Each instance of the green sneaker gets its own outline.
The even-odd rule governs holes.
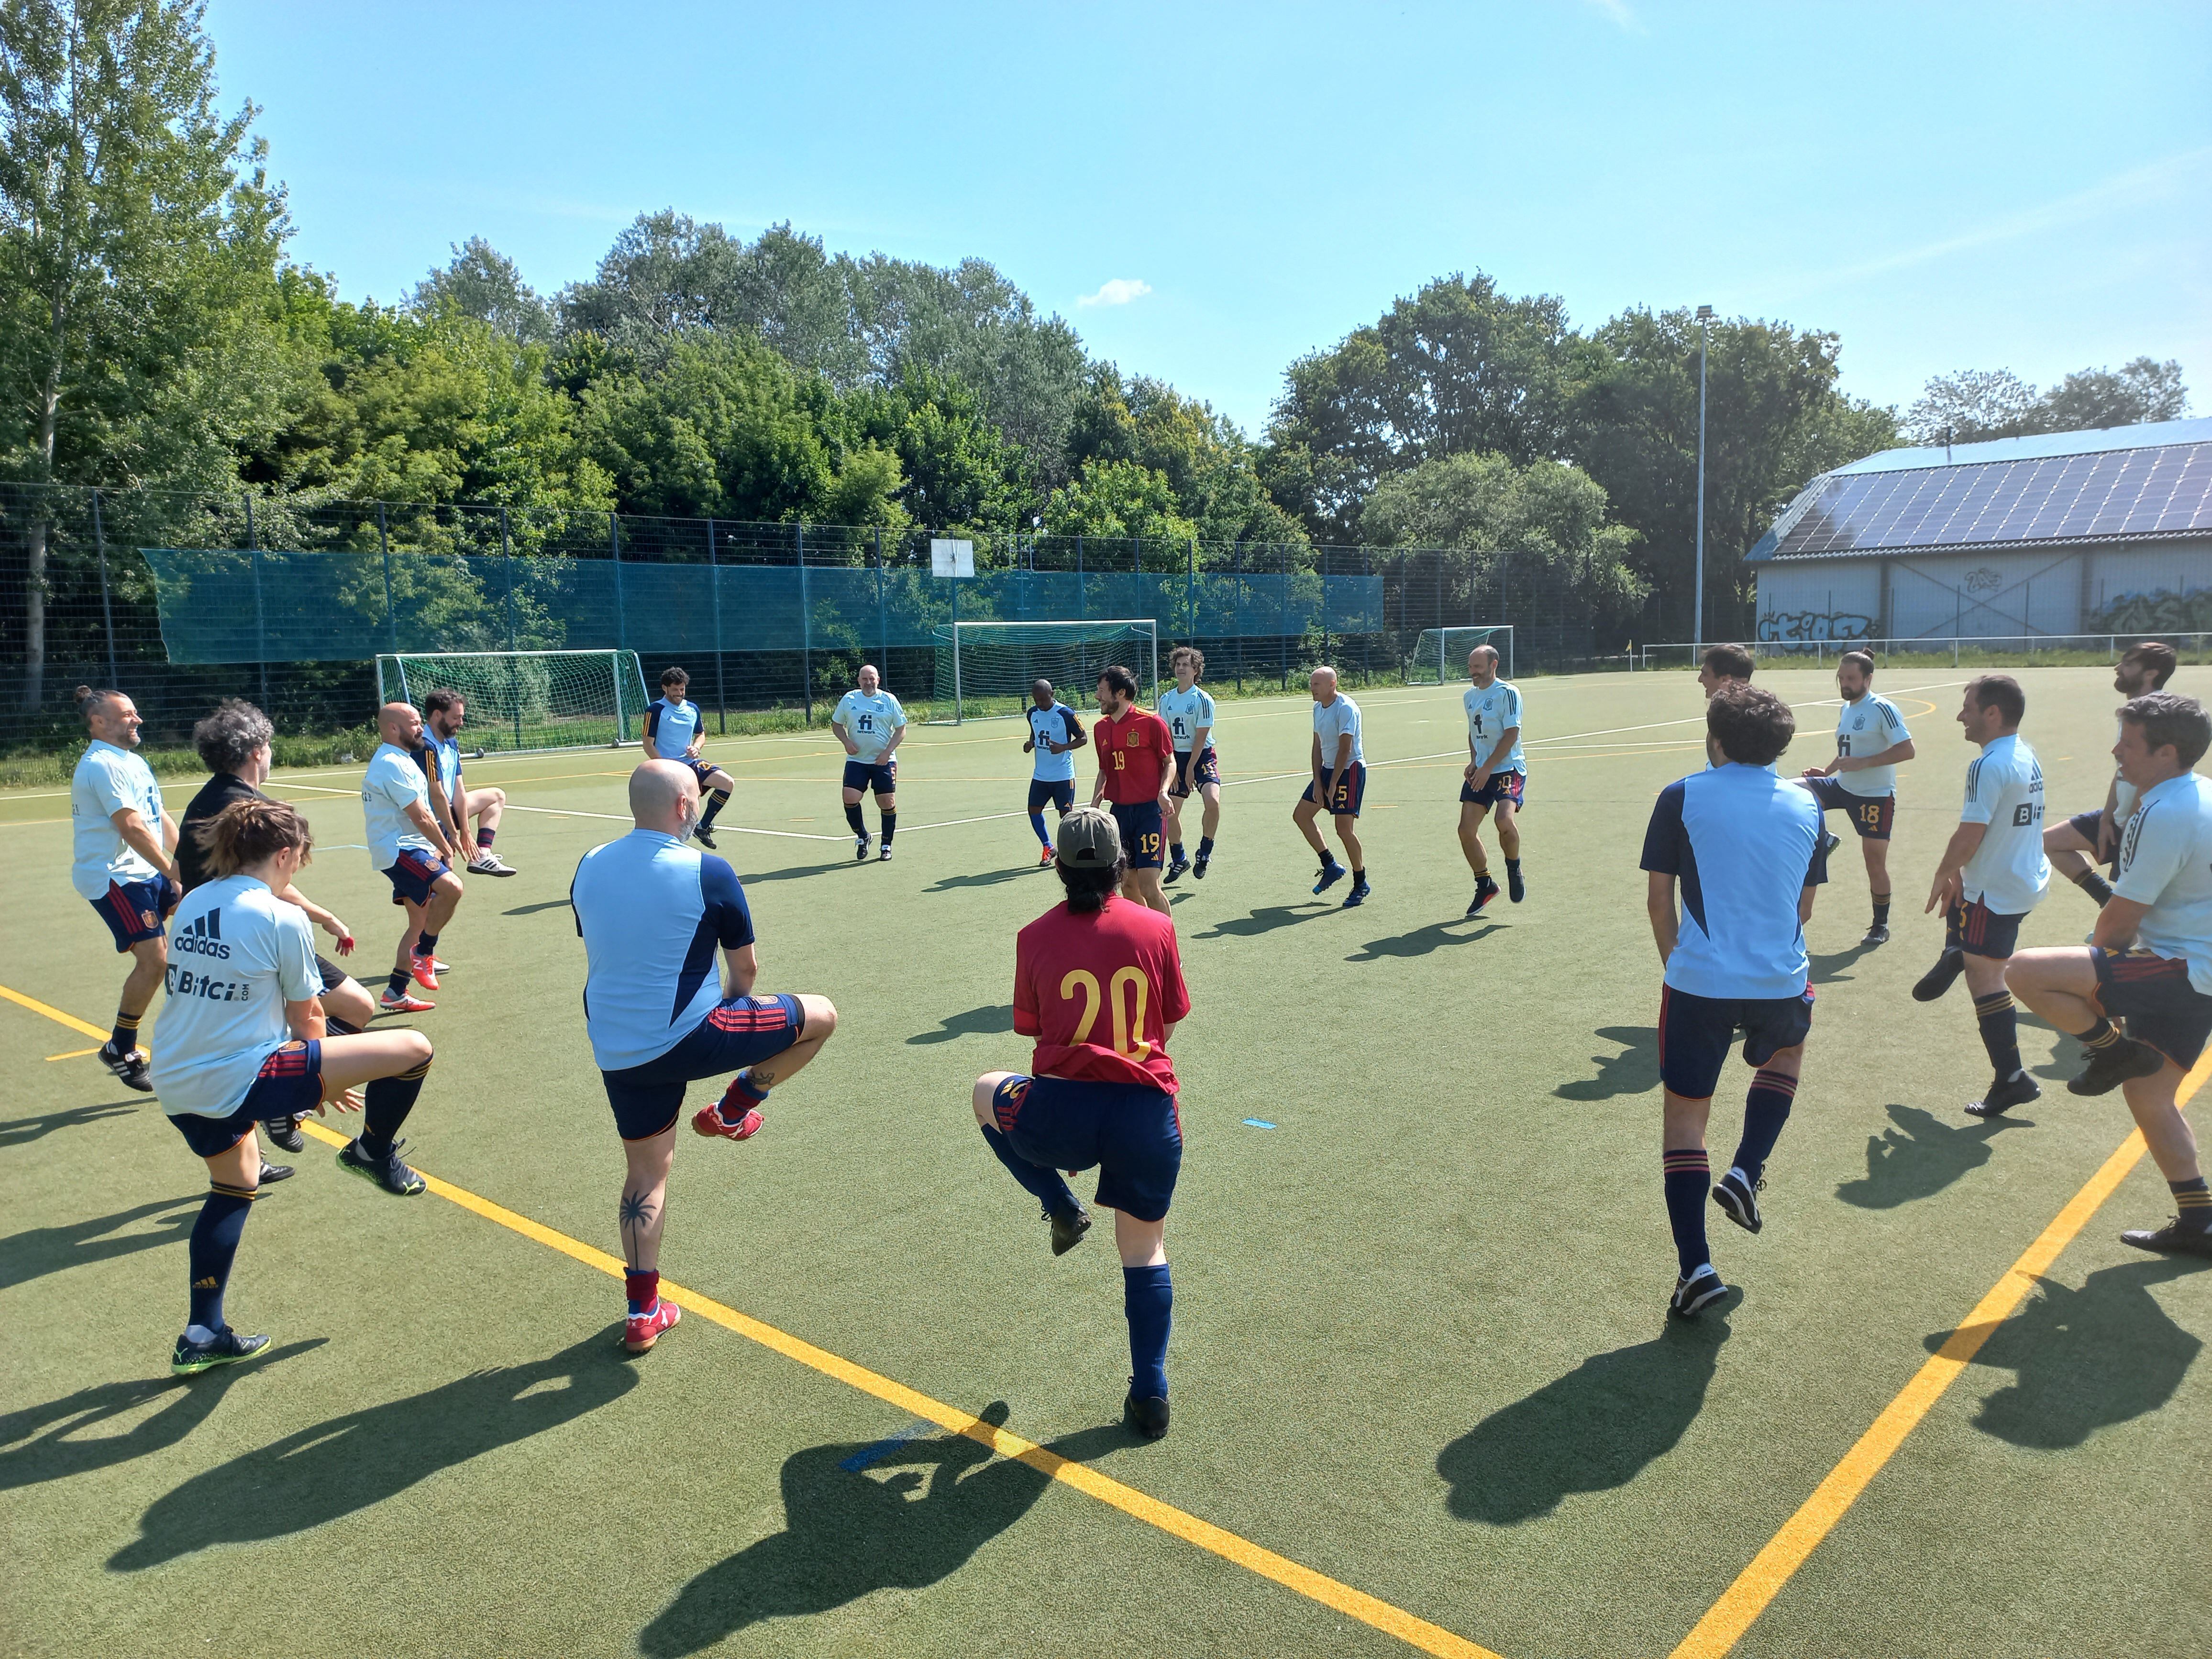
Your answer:
[[[190,1376],[219,1366],[253,1358],[265,1350],[270,1340],[265,1334],[242,1335],[226,1327],[204,1343],[195,1343],[185,1334],[179,1336],[172,1357],[172,1375]]]
[[[358,1138],[343,1146],[336,1156],[338,1166],[343,1170],[377,1183],[396,1196],[416,1196],[428,1189],[422,1177],[403,1161],[398,1154],[405,1141],[395,1141],[388,1153],[381,1159],[373,1158],[362,1150]]]

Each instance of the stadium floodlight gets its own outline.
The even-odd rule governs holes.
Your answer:
[[[417,704],[433,690],[445,686],[460,693],[467,707],[466,732],[483,750],[512,752],[616,745],[637,739],[648,702],[637,654],[631,650],[559,650],[550,651],[381,654],[375,659],[379,702],[404,701]]]
[[[941,708],[950,704],[952,720],[1015,714],[1026,704],[1030,684],[1040,677],[1086,698],[1103,669],[1117,663],[1134,673],[1149,704],[1158,700],[1158,627],[1154,618],[1073,621],[963,621],[937,627],[933,701]]]
[[[1514,674],[1514,629],[1512,624],[1466,626],[1424,629],[1418,637],[1408,675],[1409,683],[1445,684],[1459,679],[1464,673],[1467,657],[1476,647],[1487,643],[1497,647],[1501,655],[1503,677],[1510,680]]]
[[[1698,441],[1694,611],[1692,631],[1692,646],[1702,647],[1704,616],[1703,602],[1705,489],[1707,352],[1710,325],[1715,313],[1711,305],[1698,306],[1695,317],[1700,327],[1698,434]]]

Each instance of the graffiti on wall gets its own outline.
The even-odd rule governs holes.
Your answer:
[[[1757,635],[1761,642],[1803,642],[1864,640],[1870,637],[1875,618],[1856,612],[1769,612],[1759,618]]]
[[[2212,631],[2212,590],[2198,590],[2185,593],[2162,589],[2147,593],[2129,593],[2111,600],[2087,617],[2089,630],[2098,632],[2137,634]]]

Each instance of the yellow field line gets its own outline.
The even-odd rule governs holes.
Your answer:
[[[1005,1430],[765,1323],[704,1295],[663,1279],[660,1291],[684,1310],[759,1344],[784,1357],[1029,1466],[1125,1513],[1440,1659],[1500,1659],[1498,1655],[1448,1631]],[[625,1277],[624,1264],[614,1257],[453,1183],[422,1173],[428,1191],[477,1215],[617,1279]],[[106,1034],[45,1003],[0,985],[0,996],[67,1026],[104,1037]],[[349,1139],[309,1119],[300,1128],[328,1146],[343,1148]]]
[[[1799,1567],[1844,1516],[1852,1504],[1999,1327],[2010,1317],[2050,1267],[2143,1156],[2147,1147],[2139,1131],[2133,1131],[1924,1364],[1823,1481],[1677,1646],[1669,1659],[1718,1659],[1729,1653]],[[2185,1106],[2212,1074],[2212,1048],[2192,1066],[2177,1092]]]
[[[95,1048],[52,1055],[45,1057],[47,1062],[66,1060],[96,1054],[100,1051]]]

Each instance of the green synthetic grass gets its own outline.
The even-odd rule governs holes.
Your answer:
[[[2046,1097],[1996,1126],[1960,1112],[1987,1078],[1964,993],[1927,1008],[1906,995],[1941,941],[1920,906],[1970,752],[1949,722],[1963,678],[1943,666],[1881,676],[1921,744],[1901,781],[1893,944],[1864,953],[1865,884],[1848,838],[1810,931],[1820,997],[1798,1108],[1770,1172],[1763,1236],[1711,1221],[1717,1262],[1746,1296],[1728,1317],[1669,1329],[1660,1311],[1674,1270],[1657,1176],[1656,978],[1636,856],[1654,792],[1697,763],[1698,692],[1686,676],[1604,676],[1531,685],[1527,903],[1462,921],[1469,883],[1452,833],[1463,732],[1455,687],[1367,692],[1369,906],[1347,913],[1310,898],[1310,863],[1287,818],[1310,732],[1303,698],[1224,709],[1224,823],[1212,875],[1175,890],[1194,1013],[1175,1040],[1188,1148],[1168,1240],[1176,1279],[1173,1433],[1138,1445],[1115,1426],[1127,1365],[1115,1263],[1103,1231],[1065,1259],[980,1141],[966,1100],[975,1074],[1026,1059],[1010,1028],[1012,933],[1056,896],[1019,811],[1027,766],[1015,725],[917,729],[904,745],[896,861],[854,866],[835,787],[842,753],[819,732],[709,744],[741,786],[724,842],[756,908],[765,986],[830,994],[842,1028],[750,1143],[680,1146],[663,1268],[672,1279],[948,1404],[981,1413],[1146,1492],[1513,1658],[1668,1653],[2127,1133],[2121,1106],[2065,1095],[2074,1046],[2030,1024],[2022,1035]],[[1404,1654],[1412,1649],[969,1443],[930,1429],[854,1473],[842,1462],[913,1425],[911,1416],[694,1316],[641,1363],[617,1358],[617,1283],[438,1197],[398,1201],[339,1176],[319,1142],[254,1211],[229,1296],[233,1322],[276,1338],[259,1365],[173,1385],[165,1376],[203,1170],[152,1106],[69,1053],[95,1041],[0,1001],[0,1111],[1,1542],[0,1652],[445,1654]],[[2212,1394],[2196,1358],[2212,1322],[2212,1276],[2126,1250],[2115,1235],[2171,1207],[2144,1162],[1748,1632],[1741,1655],[2203,1656],[2212,1645],[2203,1563]],[[586,752],[477,763],[518,805],[498,843],[521,876],[474,881],[441,951],[458,968],[422,1024],[439,1046],[409,1147],[422,1169],[598,1249],[612,1249],[621,1158],[583,1035],[567,882],[582,850],[621,831],[626,755]],[[0,797],[10,873],[1,982],[104,1028],[122,973],[104,932],[67,885],[66,798],[38,790]],[[362,972],[385,966],[398,918],[358,842],[357,769],[283,775],[323,843],[303,885],[362,938]],[[2102,800],[2112,726],[2108,671],[2024,676],[2054,814]],[[2027,924],[2027,943],[2078,940],[2092,913],[2062,885]],[[1803,707],[1795,761],[1825,757],[1832,711]],[[1731,1146],[1747,1070],[1731,1066],[1712,1139]],[[1796,702],[1833,695],[1825,675],[1761,675]],[[2185,667],[2175,689],[2212,694],[2212,672]]]

